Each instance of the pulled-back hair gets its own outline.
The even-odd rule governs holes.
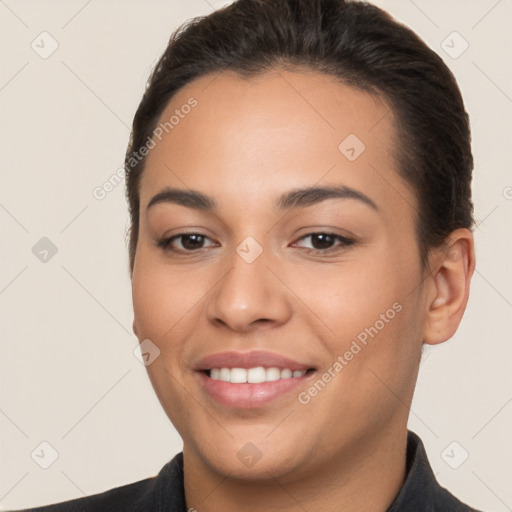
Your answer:
[[[131,220],[129,235],[130,272],[133,270],[139,227],[139,184],[146,158],[133,157],[152,135],[163,111],[177,91],[199,77],[224,71],[236,71],[241,77],[249,78],[277,68],[296,69],[305,67],[328,75],[343,83],[382,97],[390,107],[397,134],[392,151],[397,163],[397,172],[413,189],[417,198],[416,233],[421,261],[425,265],[430,248],[442,246],[453,229],[473,227],[473,205],[471,199],[471,178],[473,166],[469,121],[456,80],[441,58],[433,51],[411,30],[396,21],[384,11],[366,2],[337,0],[239,0],[208,15],[191,19],[179,27],[171,36],[168,46],[151,73],[141,102],[136,112],[125,160],[126,190]]]

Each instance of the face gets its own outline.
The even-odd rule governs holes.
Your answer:
[[[278,71],[247,80],[232,73],[202,77],[177,92],[161,117],[163,123],[176,116],[149,152],[140,185],[140,228],[132,281],[136,333],[140,341],[149,340],[161,353],[146,367],[153,386],[166,413],[183,439],[185,457],[216,472],[253,480],[271,475],[289,479],[316,473],[370,447],[407,423],[407,406],[412,398],[421,347],[425,303],[418,247],[414,232],[417,199],[408,185],[400,178],[392,155],[395,145],[392,115],[383,100],[313,72]],[[208,197],[193,199],[191,190]],[[311,187],[327,190],[297,193]]]

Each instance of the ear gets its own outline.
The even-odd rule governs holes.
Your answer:
[[[137,326],[134,318],[132,326],[133,331],[137,338],[139,337],[138,332]]]
[[[455,334],[464,313],[469,298],[470,284],[475,267],[475,255],[473,234],[467,228],[461,228],[452,232],[442,247],[434,250],[432,254],[431,263],[432,273],[428,282],[428,301],[424,327],[423,338],[424,343],[433,345],[441,343],[449,339]]]

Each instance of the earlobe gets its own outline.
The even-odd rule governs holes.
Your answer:
[[[424,344],[438,344],[450,339],[455,333],[463,316],[469,297],[470,283],[474,270],[475,265],[474,242],[472,233],[468,229],[462,228],[452,232],[445,245],[437,250],[433,256],[433,271],[429,283],[433,296],[430,300],[426,314],[423,337]]]

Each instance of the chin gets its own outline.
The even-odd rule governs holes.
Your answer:
[[[296,446],[304,446],[304,436],[295,437],[290,435],[266,439],[265,437],[270,430],[266,429],[266,434],[259,436],[236,436],[223,441],[224,443],[213,440],[208,440],[206,446],[204,443],[196,444],[194,450],[200,459],[215,473],[234,479],[248,481],[269,481],[274,479],[288,476],[291,480],[303,476],[311,470],[304,462],[312,460],[308,454],[298,450]]]

